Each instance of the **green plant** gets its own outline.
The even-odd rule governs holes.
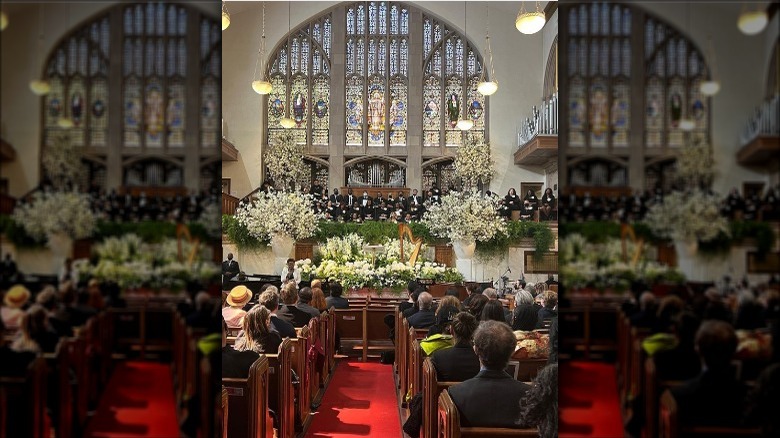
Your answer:
[[[498,234],[488,241],[484,242],[478,242],[476,252],[478,259],[486,261],[506,253],[511,245],[519,244],[521,240],[531,238],[534,242],[534,258],[538,260],[553,246],[555,238],[548,225],[542,222],[533,222],[511,221],[507,223],[507,234]]]
[[[224,234],[240,249],[256,249],[268,245],[271,241],[262,241],[253,236],[251,236],[247,227],[240,223],[234,216],[228,215],[222,215],[222,229]]]

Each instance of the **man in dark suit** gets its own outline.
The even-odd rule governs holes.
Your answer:
[[[282,338],[289,338],[296,339],[297,335],[294,326],[289,322],[280,318],[277,314],[280,299],[277,288],[270,284],[260,295],[257,303],[266,307],[271,312],[270,319],[271,328],[279,333]]]
[[[496,321],[483,321],[474,333],[474,350],[479,358],[481,370],[475,377],[448,388],[449,393],[460,414],[461,426],[472,427],[495,427],[518,428],[516,423],[520,399],[524,397],[530,386],[513,378],[504,371],[516,346],[516,339],[510,327],[504,323]]]
[[[480,371],[479,359],[473,349],[471,343],[474,333],[478,326],[478,320],[468,312],[461,312],[455,315],[449,327],[454,343],[453,347],[435,351],[432,356],[432,362],[436,370],[438,381],[454,381],[461,382],[475,377]]]
[[[712,426],[739,426],[743,419],[742,414],[747,392],[747,386],[738,380],[731,365],[731,360],[737,348],[737,339],[733,327],[727,322],[716,320],[709,320],[702,323],[696,335],[695,342],[696,349],[702,361],[702,372],[698,376],[671,390],[678,407],[678,418],[681,425]]]
[[[435,323],[435,313],[433,307],[433,298],[431,294],[427,292],[419,293],[418,302],[419,311],[408,317],[408,320],[410,327],[419,328],[427,328]]]
[[[339,193],[338,189],[334,187],[333,192],[333,193],[334,194],[330,195],[329,199],[332,203],[334,206],[338,206],[342,201],[343,203],[343,198]]]
[[[422,206],[423,201],[421,196],[419,194],[418,196],[418,191],[417,189],[413,189],[413,191],[409,198],[408,203],[409,203],[408,207],[410,208],[413,205],[417,206],[418,208]]]
[[[349,187],[347,196],[345,198],[345,204],[350,210],[353,206],[353,205],[356,201],[356,199],[351,188],[350,189]]]
[[[222,281],[224,285],[225,283],[240,273],[239,263],[233,260],[233,254],[228,252],[227,260],[222,263]]]
[[[309,313],[297,307],[296,304],[298,300],[298,293],[297,288],[293,282],[289,282],[282,287],[281,294],[281,299],[285,305],[280,307],[277,313],[278,317],[290,323],[296,328],[300,328],[308,324],[310,320],[313,316]]]

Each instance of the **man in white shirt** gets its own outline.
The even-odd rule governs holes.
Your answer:
[[[289,280],[294,280],[296,286],[300,283],[301,279],[300,271],[295,269],[295,261],[292,257],[287,260],[287,265],[282,269],[281,278],[282,284]]]

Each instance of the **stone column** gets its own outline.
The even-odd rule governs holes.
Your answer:
[[[333,9],[332,18],[332,36],[330,80],[330,89],[329,150],[330,161],[329,172],[329,189],[343,186],[345,182],[344,162],[345,136],[345,41],[344,30],[346,26],[346,14],[344,5]]]
[[[416,8],[410,8],[409,27],[409,66],[408,71],[409,77],[407,127],[407,159],[406,186],[412,189],[416,188],[421,189],[422,183],[422,146],[423,134],[422,119],[423,97],[423,52],[422,11]]]

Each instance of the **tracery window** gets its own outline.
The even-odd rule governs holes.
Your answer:
[[[83,147],[87,179],[84,183],[105,187],[113,177],[123,185],[156,184],[203,185],[207,179],[198,177],[198,169],[213,173],[210,166],[217,154],[220,106],[221,36],[216,19],[201,10],[178,4],[156,2],[117,5],[74,29],[50,53],[45,65],[45,75],[51,85],[51,92],[43,98],[43,147],[51,147],[55,138],[66,131],[71,142]],[[189,145],[197,146],[193,181],[184,181],[184,157],[194,152]],[[138,156],[155,155],[165,157],[166,164],[138,162]],[[191,103],[195,99],[198,111],[186,111]],[[68,127],[61,122],[71,120],[74,127]],[[108,111],[113,104],[119,111]],[[168,169],[160,174],[158,168]],[[107,159],[113,155],[119,160]],[[188,140],[188,132],[194,136]]]
[[[280,124],[281,118],[292,117],[296,124],[291,130],[297,143],[315,146],[327,146],[329,138],[330,100],[330,79],[332,40],[332,20],[331,13],[318,18],[291,32],[275,52],[269,63],[269,77],[273,88],[268,100],[267,110],[268,142],[272,143],[284,129]]]
[[[423,49],[424,71],[423,106],[423,147],[458,146],[462,144],[464,135],[471,135],[481,140],[485,138],[485,99],[477,90],[483,66],[482,59],[477,50],[460,34],[447,25],[431,17],[423,15]],[[465,134],[456,127],[457,121],[464,116],[473,120],[475,126]],[[462,106],[466,107],[465,114]]]
[[[617,4],[595,3],[570,7],[568,20],[570,37],[568,49],[569,53],[568,74],[570,83],[569,124],[569,146],[594,148],[627,147],[629,143],[630,108],[631,104],[629,78],[631,74],[631,61],[632,11],[627,7]]]
[[[346,105],[345,111],[346,123],[346,147],[406,147],[407,141],[409,45],[409,9],[404,5],[388,2],[370,2],[351,5],[346,9],[346,54],[345,67],[346,81],[345,85]]]
[[[405,187],[406,181],[406,167],[398,162],[376,158],[378,159],[360,160],[352,164],[346,165],[345,180],[345,185],[350,187],[367,188],[372,187],[376,188],[389,187],[395,188]]]
[[[427,165],[423,165],[422,180],[422,190],[424,192],[430,189],[435,185],[440,188],[447,187],[458,187],[453,160],[446,160],[444,161],[440,161]]]

